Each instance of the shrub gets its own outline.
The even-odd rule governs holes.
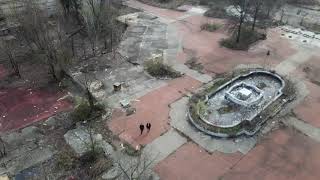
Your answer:
[[[112,166],[112,160],[104,157],[104,153],[102,148],[97,147],[94,152],[93,150],[92,150],[86,153],[79,158],[81,165],[84,170],[85,174],[91,178],[95,179],[95,178],[99,176],[108,169]]]
[[[207,106],[204,101],[199,101],[196,105],[196,112],[200,115],[205,115],[205,114],[207,110]]]
[[[102,155],[103,157],[103,149],[101,148],[96,146],[95,149],[96,150],[91,150],[82,155],[79,160],[80,160],[81,164],[84,166],[90,164],[88,165],[95,163]]]
[[[87,173],[90,177],[95,179],[96,178],[102,174],[102,173],[106,171],[110,168],[112,167],[112,161],[111,159],[107,159],[104,157],[100,157],[100,158],[96,160],[94,164],[93,164],[88,168],[86,168],[87,172]]]
[[[220,24],[216,24],[204,23],[206,24],[202,24],[200,28],[202,29],[200,30],[210,31],[208,32],[213,32],[219,29],[221,26]]]
[[[238,42],[236,42],[237,35],[237,31],[234,31],[234,32],[231,37],[224,39],[220,41],[220,45],[225,47],[228,48],[236,50],[248,50],[251,44],[252,44],[258,41],[259,40],[264,40],[266,39],[266,35],[258,32],[256,31],[252,31],[251,28],[244,27],[241,31],[240,41]]]
[[[77,160],[74,154],[73,154],[69,151],[63,151],[59,153],[57,157],[56,167],[60,170],[68,170],[73,169],[76,165]]]
[[[91,113],[91,109],[88,103],[89,102],[83,101],[77,106],[76,106],[75,110],[70,114],[73,121],[79,122],[80,121],[84,121],[88,119],[90,117]]]
[[[171,66],[164,64],[161,60],[157,59],[153,59],[155,60],[150,60],[145,63],[145,68],[148,73],[153,76],[159,78],[174,78],[181,77],[181,74],[173,69]]]

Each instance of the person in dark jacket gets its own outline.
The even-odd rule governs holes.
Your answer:
[[[144,125],[143,124],[139,124],[141,125],[139,126],[141,134],[139,135],[142,135],[144,130]]]
[[[149,132],[151,128],[151,124],[149,123],[146,124],[147,132]]]

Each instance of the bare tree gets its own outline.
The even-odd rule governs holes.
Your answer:
[[[140,156],[136,157],[131,157],[130,160],[126,158],[122,160],[118,159],[116,163],[120,171],[118,177],[120,179],[132,180],[149,179],[152,174],[152,166],[154,163],[154,158],[150,157],[150,155],[143,153]]]
[[[261,9],[263,5],[264,0],[252,0],[253,14],[252,30],[253,32],[255,29],[256,23]]]
[[[118,10],[114,7],[110,1],[108,1],[105,8],[102,10],[103,16],[104,17],[109,17],[104,20],[101,21],[102,24],[101,35],[103,37],[104,41],[104,49],[107,49],[107,42],[109,38],[109,47],[111,48],[110,51],[113,51],[114,43],[114,38],[115,40],[118,36],[119,32],[119,28],[117,25],[117,19],[116,19],[119,15],[119,10]]]
[[[101,30],[101,24],[102,8],[103,6],[102,1],[98,0],[85,0],[85,1],[80,12],[84,20],[84,24],[86,31],[91,47],[93,55],[95,55],[95,52],[98,40],[99,34]]]
[[[0,135],[0,158],[1,158],[5,157],[7,153],[6,148],[6,144],[2,138],[1,137]]]
[[[49,72],[55,80],[60,81],[68,66],[66,65],[71,61],[70,54],[66,46],[64,34],[66,34],[62,30],[59,25],[54,25],[54,22],[50,21],[48,15],[43,12],[40,8],[35,2],[31,1],[25,1],[21,9],[16,7],[12,8],[12,14],[13,20],[19,24],[19,27],[17,31],[17,35],[27,44],[32,51],[45,55],[44,61],[49,67]]]
[[[236,43],[240,43],[241,31],[248,15],[250,8],[250,0],[231,0],[231,2],[235,8],[239,13],[239,16],[237,21],[237,25],[236,32],[237,30],[236,37]]]
[[[5,54],[13,70],[14,74],[21,78],[20,69],[19,71],[19,66],[16,59],[16,53],[15,38],[12,36],[8,36],[11,38],[4,39],[1,41],[0,42],[0,52],[1,50],[2,54]]]
[[[60,4],[62,5],[64,12],[65,16],[71,17],[72,19],[75,18],[78,24],[82,24],[82,20],[80,12],[82,3],[81,2],[83,1],[79,0],[60,0]]]

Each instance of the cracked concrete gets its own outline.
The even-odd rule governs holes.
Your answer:
[[[146,154],[154,159],[152,163],[151,167],[155,166],[158,163],[174,152],[174,151],[187,142],[187,139],[181,136],[178,132],[173,129],[172,129],[167,132],[153,141],[144,148],[142,154]]]

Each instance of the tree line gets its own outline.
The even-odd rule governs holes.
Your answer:
[[[114,1],[110,0],[60,0],[57,6],[56,11],[53,15],[48,14],[47,9],[40,6],[36,0],[27,0],[10,4],[9,11],[3,14],[5,21],[17,24],[12,32],[13,38],[3,38],[0,42],[0,49],[6,57],[10,64],[15,75],[21,77],[19,66],[16,55],[21,48],[25,48],[27,52],[41,56],[42,62],[48,66],[48,72],[54,80],[59,81],[63,78],[73,60],[77,57],[77,49],[75,46],[75,37],[79,35],[78,39],[83,39],[83,51],[86,52],[87,44],[90,44],[91,56],[97,55],[96,51],[100,48],[107,52],[114,51],[114,40],[120,36],[118,24],[116,18],[119,14],[119,10],[114,7]],[[98,46],[102,43],[103,47]]]

